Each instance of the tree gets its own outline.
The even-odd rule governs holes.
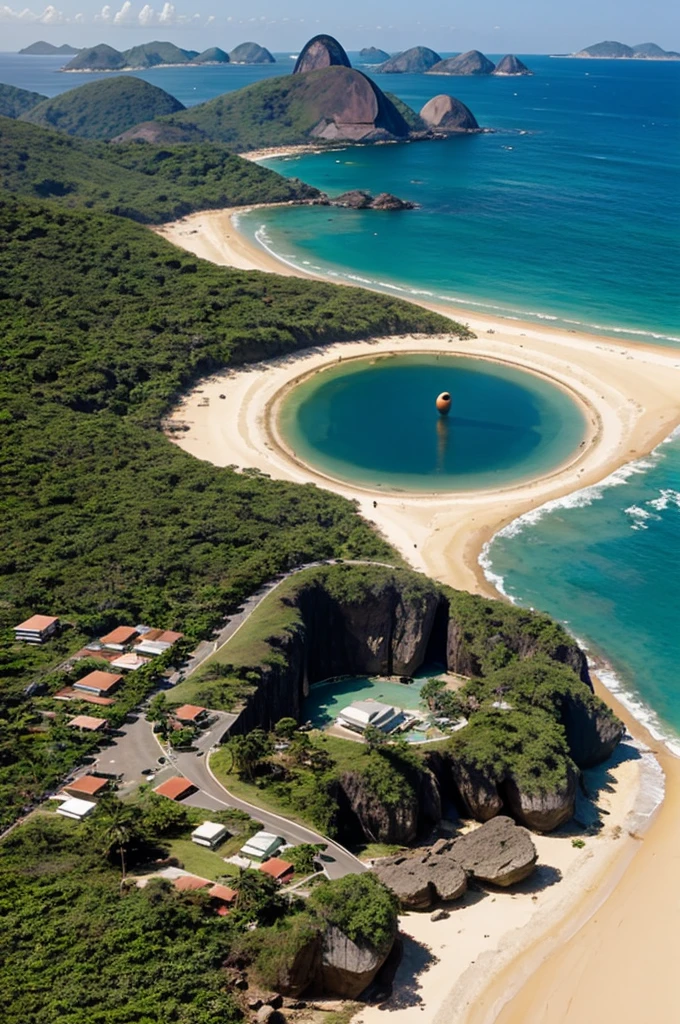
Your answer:
[[[150,701],[146,716],[147,720],[154,723],[159,722],[164,724],[167,723],[169,712],[166,695],[163,693],[158,693]]]
[[[274,732],[277,738],[291,740],[296,732],[298,727],[297,721],[291,717],[284,717],[278,721],[274,727]]]
[[[141,828],[151,840],[161,837],[178,835],[189,827],[190,823],[189,816],[186,808],[175,802],[153,792],[149,792],[142,808]]]
[[[383,731],[372,725],[368,725],[363,733],[364,740],[369,750],[374,750],[386,745],[389,739]]]
[[[143,833],[140,824],[139,812],[131,807],[124,805],[116,796],[110,795],[101,800],[92,822],[95,834],[95,840],[103,853],[109,858],[115,849],[119,854],[121,866],[121,883],[126,879],[126,864],[125,855],[128,848],[134,843],[143,839]]]
[[[315,870],[314,863],[316,857],[319,852],[325,849],[324,844],[303,843],[285,850],[285,858],[293,864],[296,873],[309,874]]]
[[[272,752],[273,746],[271,738],[261,729],[255,729],[246,735],[233,737],[229,742],[229,747],[232,757],[232,766],[240,775],[251,781],[257,768]]]

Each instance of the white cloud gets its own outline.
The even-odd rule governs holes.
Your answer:
[[[115,15],[113,20],[115,25],[119,25],[130,24],[136,20],[135,17],[130,0],[125,0],[125,1],[120,9]]]
[[[156,16],[154,9],[148,4],[146,4],[139,13],[138,18],[140,25],[144,26],[153,24]]]
[[[95,16],[95,21],[101,21],[107,23],[111,22],[113,17],[111,8],[109,5],[105,5],[99,14]]]
[[[176,20],[175,6],[171,3],[166,2],[161,11],[159,17],[159,23],[165,25],[175,24],[177,19]]]
[[[47,25],[65,24],[71,20],[52,5],[47,6],[42,12],[35,12],[27,8],[19,10],[11,8],[6,5],[0,6],[0,21],[5,22],[18,22],[41,23]]]
[[[140,25],[144,27],[154,25],[169,26],[211,24],[216,21],[216,15],[211,15],[203,19],[200,13],[190,14],[178,14],[175,5],[166,1],[160,10],[154,9],[150,3],[145,3],[138,11],[130,0],[125,0],[118,10],[106,3],[94,17],[79,13],[69,17],[53,5],[46,6],[42,12],[27,8],[15,9],[7,5],[0,5],[0,22],[13,22],[36,23],[47,25],[101,23],[122,27]]]

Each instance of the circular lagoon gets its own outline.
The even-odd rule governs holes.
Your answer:
[[[281,438],[295,456],[327,475],[370,489],[425,491],[463,491],[512,485],[550,472],[573,456],[585,438],[587,420],[581,407],[568,393],[542,377],[505,365],[483,359],[431,354],[410,354],[351,360],[320,371],[298,384],[282,401],[277,422]],[[448,415],[438,413],[437,398],[445,392],[452,396]]]

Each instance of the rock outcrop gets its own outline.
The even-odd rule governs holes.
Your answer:
[[[419,811],[416,790],[412,791],[410,798],[403,798],[393,804],[387,804],[373,793],[362,776],[352,772],[346,772],[341,776],[340,785],[346,798],[349,809],[357,818],[365,837],[371,842],[404,845],[411,843],[417,838]]]
[[[452,96],[444,94],[440,94],[429,100],[420,111],[420,116],[427,125],[440,131],[449,133],[454,132],[472,132],[479,131],[479,125],[474,115],[464,103]]]
[[[375,70],[381,73],[424,73],[441,61],[440,55],[427,47],[416,46],[389,59]]]
[[[500,814],[476,829],[452,841],[450,848],[451,855],[469,875],[480,881],[506,887],[525,879],[533,872],[537,859],[537,852],[529,832],[509,818]]]
[[[229,59],[232,64],[271,64],[277,62],[269,50],[253,42],[245,42],[235,47],[229,54]]]
[[[374,196],[369,192],[362,190],[353,190],[336,197],[330,201],[330,205],[358,210],[367,209],[397,211],[415,209],[415,204],[409,201],[402,200],[392,194],[384,193]]]
[[[390,59],[390,54],[378,48],[372,46],[359,51],[359,56],[362,62],[366,64],[381,64]]]
[[[337,40],[330,36],[321,34],[314,37],[307,42],[300,54],[294,67],[293,74],[303,74],[332,66],[339,66],[350,68],[351,64],[345,50]]]
[[[498,63],[492,73],[497,76],[530,76],[534,74],[525,64],[514,55],[505,55]]]
[[[325,931],[322,942],[320,979],[323,991],[347,999],[356,999],[371,982],[384,962],[389,951],[382,953],[370,945],[359,945],[353,941],[337,927],[331,925]]]
[[[560,718],[565,730],[571,757],[580,768],[588,768],[600,763],[608,758],[622,739],[625,729],[621,721],[611,714],[604,705],[577,698],[571,693],[563,700],[560,710]]]
[[[388,858],[380,861],[375,869],[378,878],[395,893],[404,909],[413,910],[429,910],[439,900],[447,902],[459,899],[467,890],[467,876],[465,871],[457,861],[451,856],[448,848],[440,849],[434,848],[428,851]]]
[[[565,785],[554,785],[540,789],[528,791],[520,787],[513,778],[506,779],[502,786],[509,811],[516,819],[534,831],[547,833],[552,831],[572,818],[574,813],[578,775],[577,771],[569,771]]]
[[[206,135],[197,127],[189,124],[185,125],[156,121],[145,121],[112,138],[109,142],[116,143],[124,143],[132,141],[146,142],[155,145],[170,145],[182,143],[197,143],[206,141]]]
[[[503,806],[503,802],[495,782],[487,777],[481,771],[452,758],[448,758],[447,762],[450,775],[455,787],[454,793],[459,797],[463,807],[476,821],[486,822],[499,814]]]
[[[426,73],[441,75],[487,75],[493,73],[496,66],[478,50],[472,50],[458,56],[442,60],[430,68]]]

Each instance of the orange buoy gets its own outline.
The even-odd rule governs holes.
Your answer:
[[[452,398],[449,392],[443,392],[436,398],[436,407],[439,413],[444,416],[448,414],[450,410],[452,402]]]

